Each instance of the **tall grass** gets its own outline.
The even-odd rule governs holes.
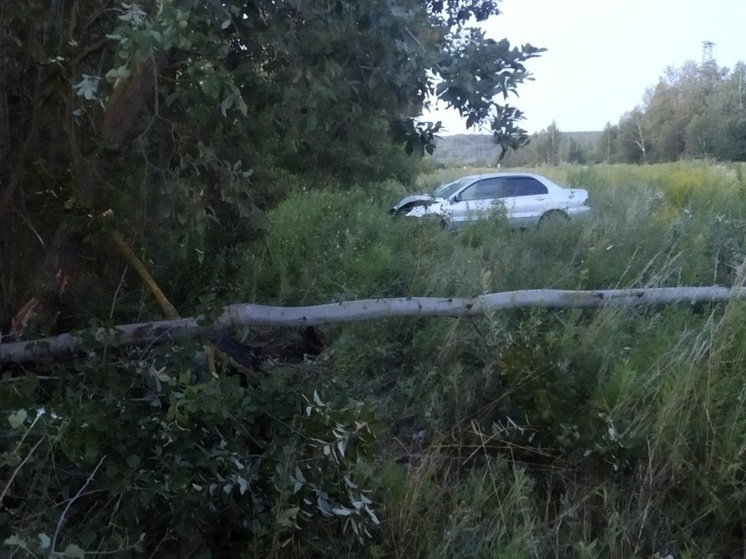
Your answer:
[[[315,446],[338,421],[330,411],[323,425],[312,425],[301,397],[278,417],[272,400],[293,402],[297,394],[322,394],[329,410],[344,409],[349,398],[370,402],[381,424],[376,459],[356,461],[350,468],[369,485],[354,489],[369,496],[381,522],[362,544],[331,519],[296,521],[294,465],[260,460],[272,474],[272,518],[250,542],[232,541],[226,549],[252,549],[240,556],[422,558],[660,558],[743,557],[746,541],[746,327],[744,302],[732,301],[716,305],[552,311],[539,309],[507,311],[470,319],[388,320],[323,328],[327,347],[320,357],[285,366],[268,361],[256,384],[240,390],[237,382],[177,385],[179,402],[193,392],[200,403],[191,413],[207,426],[193,440],[169,412],[152,430],[172,429],[171,438],[184,443],[182,453],[196,463],[199,476],[211,476],[216,464],[255,464],[245,453],[280,425],[297,441],[296,455],[317,474],[310,456],[324,457]],[[373,191],[360,188],[298,190],[267,216],[272,228],[266,238],[231,250],[231,281],[221,287],[233,300],[296,305],[369,297],[412,296],[470,296],[488,292],[536,288],[588,289],[715,284],[742,286],[745,278],[746,204],[741,167],[716,167],[699,162],[654,166],[567,167],[539,170],[560,184],[589,189],[592,211],[588,218],[514,231],[499,214],[452,233],[426,220],[394,218],[386,210],[407,192],[402,185],[386,182]],[[125,428],[93,434],[85,423],[70,453],[84,455],[94,439],[104,448],[149,443],[147,437],[131,438]],[[63,418],[81,410],[104,414],[94,401],[64,400]],[[351,482],[335,464],[328,474],[343,497]],[[420,188],[473,171],[458,169],[423,178]],[[210,526],[212,512],[182,507],[198,526]],[[176,488],[165,503],[203,503],[197,497]],[[127,459],[133,475],[145,488],[151,471]],[[242,497],[226,501],[232,518],[247,509]],[[184,488],[204,484],[184,464]],[[123,395],[130,395],[130,380],[116,374]],[[224,461],[224,433],[231,433],[230,460]],[[47,481],[24,472],[39,487]],[[265,415],[273,420],[246,428]],[[189,445],[208,437],[203,449]]]
[[[473,320],[392,321],[327,328],[330,345],[327,374],[318,381],[325,389],[374,400],[389,429],[375,493],[385,510],[383,525],[368,553],[375,557],[722,557],[741,552],[744,540],[746,441],[746,365],[744,304],[733,303],[695,308],[605,309],[594,311],[513,311]],[[468,296],[487,292],[535,288],[584,289],[715,284],[740,285],[746,252],[745,191],[740,170],[697,163],[676,163],[671,165],[568,167],[539,170],[560,184],[589,189],[592,211],[590,218],[521,231],[511,230],[499,216],[466,226],[457,235],[442,230],[434,223],[390,217],[385,211],[405,192],[389,183],[378,191],[298,192],[269,216],[275,227],[264,243],[248,250],[235,298],[301,304],[379,296]],[[440,181],[483,170],[457,169],[422,178],[423,191]]]
[[[735,304],[694,317],[677,309],[625,316],[631,311],[602,311],[594,316],[555,316],[546,333],[538,326],[530,327],[521,340],[498,324],[500,344],[480,362],[465,350],[459,352],[460,367],[439,362],[437,357],[414,368],[419,397],[427,411],[415,423],[413,436],[400,433],[391,458],[408,461],[406,467],[389,463],[382,493],[388,515],[384,539],[389,555],[397,557],[648,557],[659,556],[724,557],[741,549],[744,506],[743,474],[744,399],[742,327],[729,317],[744,311],[744,305]],[[459,342],[466,347],[470,338],[495,335],[485,323],[481,334],[463,332]],[[442,377],[435,380],[425,374],[431,367],[443,367]],[[541,347],[547,337],[558,337],[557,346]],[[423,444],[418,429],[429,429]]]
[[[274,227],[266,240],[245,249],[236,297],[291,304],[312,303],[373,296],[418,295],[472,295],[489,291],[535,288],[600,288],[648,286],[731,284],[745,255],[746,227],[741,215],[746,196],[734,172],[689,163],[644,167],[618,166],[547,169],[546,174],[563,184],[588,188],[593,214],[587,219],[522,231],[510,230],[499,217],[468,225],[457,236],[438,229],[437,223],[391,218],[386,210],[404,194],[402,187],[389,182],[373,192],[354,188],[343,191],[300,191],[278,207],[268,218]]]

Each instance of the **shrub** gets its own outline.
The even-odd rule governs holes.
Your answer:
[[[307,533],[305,547],[326,549],[325,533],[346,533],[353,544],[367,540],[379,522],[368,494],[368,473],[363,464],[371,458],[375,438],[371,413],[360,403],[337,405],[323,402],[317,392],[302,399],[277,377],[249,388],[241,386],[237,376],[196,383],[183,354],[163,356],[162,361],[142,353],[129,355],[117,365],[93,355],[70,371],[55,369],[50,380],[31,376],[3,381],[19,390],[2,390],[2,408],[16,410],[4,417],[3,437],[8,449],[2,456],[3,469],[12,473],[2,485],[4,523],[1,534],[6,551],[23,549],[34,555],[77,557],[84,553],[129,557],[141,552],[166,557],[230,557],[278,556],[297,545],[298,534]],[[36,390],[50,390],[43,407],[37,407]]]

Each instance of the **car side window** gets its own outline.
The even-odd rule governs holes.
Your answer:
[[[547,187],[537,180],[531,177],[510,177],[506,179],[505,192],[504,197],[524,196],[535,196],[549,193]]]
[[[503,196],[503,187],[504,181],[500,178],[492,178],[490,179],[483,179],[470,186],[461,192],[460,197],[461,201],[466,201],[490,199],[498,198]]]

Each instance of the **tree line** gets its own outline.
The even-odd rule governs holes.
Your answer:
[[[616,124],[608,122],[603,130],[595,132],[562,132],[555,122],[530,136],[523,149],[508,153],[503,159],[495,148],[489,149],[489,136],[462,136],[443,139],[434,157],[447,164],[462,163],[480,166],[495,166],[499,164],[515,167],[552,166],[561,163],[656,163],[673,161],[683,158],[746,161],[746,64],[739,62],[732,69],[721,67],[713,59],[700,62],[688,61],[678,68],[668,67],[657,83],[645,92],[642,103],[622,115]]]
[[[523,161],[541,165],[555,165],[559,160],[571,163],[656,163],[673,161],[683,158],[746,161],[746,65],[740,61],[731,69],[719,66],[715,60],[705,60],[700,63],[689,60],[680,67],[668,67],[655,85],[646,90],[641,104],[622,115],[616,124],[608,123],[590,146],[569,138],[565,142],[555,123],[531,136],[531,145],[520,155]]]
[[[433,163],[443,165],[467,165],[477,167],[501,166],[506,167],[526,167],[551,166],[566,162],[581,164],[595,162],[596,145],[602,133],[596,131],[576,132],[568,132],[560,130],[556,122],[552,122],[549,126],[529,136],[528,141],[518,150],[510,151],[503,155],[490,136],[477,134],[462,134],[437,138],[435,151],[432,157]]]
[[[720,67],[713,59],[699,63],[688,61],[679,68],[669,67],[655,86],[647,90],[642,103],[622,116],[617,124],[607,124],[598,143],[596,157],[600,161],[614,162],[649,163],[672,161],[682,158],[710,158],[718,160],[746,161],[746,65],[740,61],[731,69]]]

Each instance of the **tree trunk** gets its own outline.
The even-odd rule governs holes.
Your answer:
[[[591,291],[533,290],[488,294],[471,298],[410,298],[372,299],[302,307],[278,307],[248,304],[239,304],[226,307],[217,319],[210,321],[204,317],[124,325],[111,329],[100,329],[85,336],[85,341],[79,334],[66,334],[33,341],[0,344],[0,363],[22,363],[43,357],[73,353],[96,346],[101,347],[121,347],[173,342],[198,335],[211,335],[241,326],[312,326],[333,323],[343,323],[385,318],[416,317],[466,317],[519,308],[542,308],[551,309],[617,307],[665,304],[696,304],[711,303],[746,297],[746,288],[702,287],[680,287],[676,288],[659,288]]]
[[[83,237],[65,229],[61,228],[56,235],[44,264],[43,281],[37,293],[18,310],[12,320],[10,335],[14,337],[21,337],[28,326],[32,325],[34,331],[50,331],[56,322],[59,311],[61,301],[78,272]]]
[[[13,288],[13,280],[11,272],[14,256],[13,252],[14,228],[14,219],[8,217],[0,220],[0,329],[4,326],[8,319],[6,315],[9,311],[9,307]],[[11,148],[9,123],[10,119],[8,92],[3,87],[7,84],[6,59],[5,52],[0,52],[0,193],[4,193],[9,183],[11,176],[10,170],[11,166]]]
[[[79,205],[83,207],[95,207],[95,198],[100,186],[107,181],[108,168],[135,132],[136,125],[149,99],[157,94],[156,77],[168,59],[168,53],[160,53],[151,60],[144,62],[132,76],[118,85],[114,90],[107,105],[101,130],[101,141],[104,148],[103,153],[89,157],[83,164],[82,175],[75,178],[79,188]],[[23,305],[13,318],[11,334],[21,337],[27,327],[33,326],[35,330],[48,330],[53,327],[58,313],[58,305],[60,298],[72,277],[72,270],[79,259],[82,246],[80,234],[64,221],[60,226],[46,259],[47,264],[41,290]]]

